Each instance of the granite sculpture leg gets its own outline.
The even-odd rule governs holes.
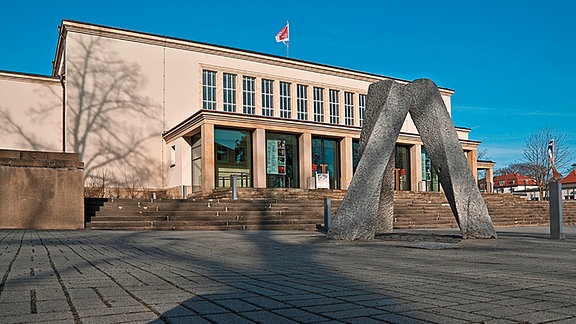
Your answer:
[[[453,124],[436,85],[431,80],[421,79],[405,85],[389,80],[382,81],[371,85],[368,92],[366,124],[362,132],[359,152],[361,156],[354,176],[345,197],[338,210],[327,238],[348,240],[365,239],[373,239],[377,229],[386,231],[390,229],[393,212],[393,184],[391,180],[392,172],[394,147],[404,120],[409,112],[420,134],[461,231],[463,238],[495,238],[496,234],[483,199],[478,189],[461,147]]]

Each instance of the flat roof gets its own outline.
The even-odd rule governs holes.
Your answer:
[[[251,58],[268,59],[270,64],[277,64],[279,63],[288,64],[293,68],[315,67],[327,71],[331,70],[345,73],[350,77],[356,76],[366,78],[366,81],[375,81],[385,79],[389,79],[404,83],[408,83],[412,81],[387,76],[379,74],[350,69],[331,65],[284,57],[276,55],[237,48],[195,41],[162,35],[136,31],[115,27],[101,25],[73,20],[63,20],[60,29],[60,37],[56,51],[53,69],[53,74],[56,75],[57,68],[60,64],[60,60],[63,43],[63,38],[68,31],[74,31],[120,39],[129,40],[142,43],[147,43],[161,46],[181,48],[183,46],[187,46],[188,50],[201,49],[216,51],[221,55],[225,54],[223,53],[241,55],[244,59]],[[452,95],[455,91],[452,89],[439,87],[440,91],[446,94]]]

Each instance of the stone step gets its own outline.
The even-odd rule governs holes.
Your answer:
[[[108,201],[98,201],[87,203],[87,213],[93,214],[88,218],[93,221],[87,224],[87,228],[118,229],[194,230],[205,229],[221,230],[258,228],[307,229],[314,229],[323,222],[323,200],[325,196],[343,197],[345,193],[330,191],[320,192],[301,190],[253,190],[242,189],[240,193],[253,198],[232,200],[227,197],[199,197],[183,200],[148,200],[116,199]],[[395,194],[394,228],[453,228],[458,226],[443,193],[416,193],[403,192]],[[484,198],[495,226],[518,226],[545,225],[549,222],[548,201],[530,201],[520,197],[504,194],[485,194]],[[566,224],[576,224],[576,201],[565,201],[564,206],[564,219]],[[334,215],[342,199],[332,198],[332,214]]]

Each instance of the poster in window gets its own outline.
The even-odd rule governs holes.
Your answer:
[[[267,174],[278,175],[286,175],[286,157],[285,140],[267,140]]]
[[[329,173],[316,173],[316,189],[330,189]]]
[[[277,170],[277,174],[281,175],[285,175],[286,173],[286,155],[285,144],[285,140],[278,140],[277,143],[277,163],[278,167]]]
[[[277,174],[278,170],[278,154],[277,141],[275,140],[267,140],[267,174]]]

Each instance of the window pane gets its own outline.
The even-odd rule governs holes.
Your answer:
[[[262,115],[265,116],[273,116],[274,114],[273,101],[273,80],[262,79]]]
[[[280,117],[285,118],[291,118],[291,91],[290,93],[291,88],[291,84],[286,82],[280,82]]]
[[[224,73],[223,76],[223,110],[229,112],[236,112],[236,75],[232,74]]]
[[[329,95],[330,123],[337,124],[339,123],[339,91],[330,89],[329,91]]]
[[[314,111],[314,121],[319,122],[324,122],[324,112],[323,99],[323,88],[314,87],[313,89],[313,93],[314,99],[313,97]]]
[[[307,96],[308,86],[299,84],[298,86],[297,84],[297,110],[298,116],[296,117],[300,120],[307,120],[308,118],[307,105],[308,101],[307,100]]]
[[[214,135],[215,157],[215,167],[216,187],[231,187],[230,176],[234,174],[237,178],[237,187],[252,187],[252,182],[251,178],[252,174],[252,157],[251,132],[242,130],[214,129]]]
[[[203,84],[203,109],[214,110],[216,109],[216,72],[213,71],[203,70],[203,80],[202,78]]]
[[[359,105],[358,103],[359,109],[359,125],[362,127],[364,123],[365,114],[366,102],[366,95],[362,94],[360,94],[358,100],[359,98]]]
[[[247,114],[255,114],[255,78],[251,77],[243,76],[243,112]]]
[[[345,103],[344,101],[345,115],[345,124],[348,125],[354,125],[354,115],[353,113],[354,109],[353,96],[354,94],[349,92],[345,92],[344,95]]]

